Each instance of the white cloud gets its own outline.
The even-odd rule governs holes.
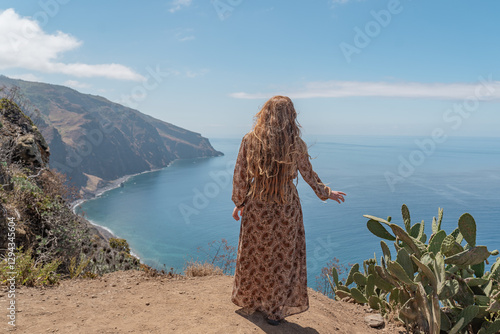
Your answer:
[[[335,8],[337,5],[341,5],[345,4],[349,2],[360,2],[365,0],[329,0],[329,5],[330,3],[331,8]]]
[[[83,83],[80,82],[75,80],[68,80],[64,82],[63,85],[77,89],[88,88],[90,87],[90,85]]]
[[[42,82],[43,80],[39,77],[31,73],[23,73],[25,74],[20,74],[8,75],[8,77],[14,79],[18,79],[26,81],[38,82]]]
[[[185,74],[186,77],[190,78],[194,78],[198,77],[203,76],[209,72],[209,70],[207,69],[203,69],[198,71],[187,70]]]
[[[188,35],[190,36],[176,36],[177,40],[183,42],[193,40],[196,38],[192,35]]]
[[[179,77],[194,78],[203,76],[210,72],[210,70],[208,69],[193,70],[189,69],[178,70],[176,69],[168,69],[163,71],[171,76]]]
[[[340,4],[344,4],[350,2],[356,1],[357,2],[364,1],[362,0],[329,0],[329,1],[332,6]]]
[[[20,17],[12,8],[0,12],[0,65],[0,69],[20,68],[48,73],[61,73],[78,77],[102,77],[123,80],[141,81],[145,78],[124,65],[116,64],[103,64],[93,65],[77,63],[67,64],[60,61],[61,55],[65,52],[73,50],[81,46],[82,42],[70,35],[59,31],[54,34],[46,34],[35,20],[25,17]]]
[[[193,30],[194,29],[177,29],[174,35],[177,40],[181,42],[184,42],[192,40],[196,39],[194,38],[196,37],[192,34]]]
[[[184,7],[188,7],[192,4],[192,0],[175,0],[171,2],[171,8],[168,10],[172,13],[176,12],[180,10]]]
[[[332,98],[355,97],[377,97],[400,98],[435,99],[463,99],[474,97],[483,100],[500,99],[500,81],[493,81],[491,77],[483,78],[477,83],[429,83],[407,82],[370,82],[338,81],[316,82],[307,83],[303,89],[297,90],[290,90],[282,92],[252,93],[239,92],[230,94],[231,97],[242,99],[264,99],[276,95],[286,95],[292,98],[298,99],[305,98]]]
[[[348,2],[351,0],[330,0],[329,2],[333,5],[339,4],[343,4]]]

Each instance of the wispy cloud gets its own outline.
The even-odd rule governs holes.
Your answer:
[[[195,39],[195,37],[193,34],[194,29],[177,29],[174,34],[175,39],[181,42],[183,42],[190,41]]]
[[[329,1],[331,5],[342,4],[346,3],[352,0],[331,0]]]
[[[339,6],[339,5],[343,5],[348,3],[357,2],[361,2],[366,0],[329,0],[330,8],[334,9],[335,8]]]
[[[365,1],[363,0],[329,0],[329,3],[333,6],[341,4],[344,4],[350,2],[356,2]]]
[[[70,87],[77,89],[88,88],[90,87],[90,85],[74,80],[68,80],[64,82],[64,85]]]
[[[176,36],[177,40],[183,42],[193,40],[195,39],[195,37],[191,35],[187,36]]]
[[[196,71],[188,70],[186,71],[185,76],[189,78],[194,78],[198,77],[203,76],[209,72],[209,70],[207,69],[204,69]]]
[[[131,69],[121,64],[100,64],[94,65],[79,63],[65,63],[58,61],[64,53],[80,47],[83,43],[71,35],[59,31],[54,34],[46,34],[34,18],[20,17],[12,8],[0,12],[0,46],[0,69],[19,68],[47,73],[60,73],[78,77],[102,77],[123,80],[141,81],[145,78]]]
[[[169,10],[172,13],[174,13],[180,10],[185,7],[189,7],[192,3],[192,0],[175,0],[171,2],[171,6]]]
[[[208,69],[193,70],[189,69],[184,69],[180,70],[171,68],[171,69],[164,70],[164,71],[169,73],[170,76],[179,77],[191,78],[195,78],[203,76],[210,72],[210,70]]]
[[[16,74],[10,75],[9,73],[8,77],[14,79],[18,79],[28,81],[38,82],[42,82],[43,80],[39,77],[31,73],[25,73],[23,74]]]
[[[500,81],[494,81],[490,78],[482,79],[482,82],[474,83],[429,83],[407,82],[372,82],[338,81],[314,82],[307,83],[302,89],[285,90],[281,92],[273,92],[253,93],[239,92],[230,94],[231,97],[242,99],[261,99],[268,98],[275,95],[283,94],[295,99],[310,98],[333,98],[356,97],[376,97],[399,98],[436,99],[463,99],[473,97],[485,100],[500,99]]]

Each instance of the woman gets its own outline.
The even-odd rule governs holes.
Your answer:
[[[328,186],[324,185],[312,168],[305,143],[300,137],[300,126],[296,120],[297,114],[291,100],[283,96],[275,96],[270,99],[256,115],[253,129],[243,138],[234,170],[232,199],[235,204],[232,216],[236,220],[242,218],[239,241],[232,300],[236,305],[245,308],[247,312],[261,311],[270,325],[277,325],[287,316],[307,311],[309,304],[307,290],[306,249],[302,212],[299,198],[293,180],[297,178],[297,169],[321,200],[332,199],[340,203],[344,201],[345,193],[331,190]]]

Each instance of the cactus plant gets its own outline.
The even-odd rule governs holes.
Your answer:
[[[402,205],[403,228],[391,222],[392,218],[384,219],[366,214],[368,230],[382,239],[394,241],[396,256],[394,261],[389,247],[384,240],[380,242],[383,255],[378,263],[376,258],[363,261],[363,273],[358,263],[353,266],[344,285],[340,283],[335,268],[332,272],[333,282],[329,280],[337,299],[349,298],[360,304],[366,304],[386,315],[392,313],[396,319],[406,324],[408,328],[427,333],[438,334],[442,331],[453,333],[462,333],[466,330],[471,333],[487,334],[500,332],[500,258],[496,259],[489,272],[484,271],[489,257],[499,255],[497,250],[491,252],[484,246],[476,245],[476,224],[473,217],[467,212],[460,217],[457,228],[448,235],[441,227],[443,216],[443,209],[439,208],[437,220],[434,216],[432,223],[432,233],[427,244],[427,237],[424,231],[425,225],[424,221],[411,225],[410,211],[407,206]],[[462,246],[464,239],[467,244]],[[357,286],[350,287],[351,283]]]

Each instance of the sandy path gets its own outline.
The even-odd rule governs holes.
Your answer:
[[[351,334],[390,333],[399,333],[400,328],[389,327],[379,330],[370,328],[362,321],[367,311],[363,308],[355,305],[333,301],[310,289],[310,308],[307,312],[286,318],[285,322],[275,328],[267,324],[259,312],[249,316],[241,315],[240,308],[230,302],[232,276],[217,276],[175,280],[162,277],[147,277],[143,272],[135,271],[111,273],[94,280],[66,280],[56,287],[43,289],[22,287],[17,292],[17,326],[13,328],[7,324],[6,317],[2,316],[1,331],[6,329],[18,333],[69,333],[224,333],[308,333],[347,333]],[[4,313],[8,302],[7,296],[3,291],[0,295],[0,313]]]

